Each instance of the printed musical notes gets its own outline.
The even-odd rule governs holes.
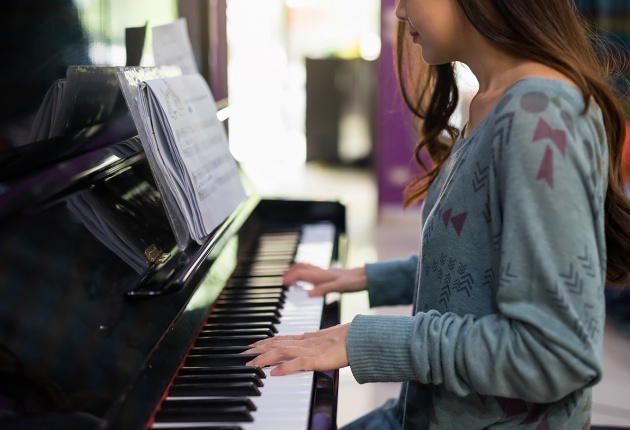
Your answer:
[[[230,153],[226,134],[222,124],[217,118],[215,101],[205,80],[198,73],[181,76],[150,80],[141,83],[139,87],[139,105],[140,117],[146,132],[148,142],[144,143],[145,151],[151,151],[159,172],[181,210],[192,238],[199,243],[222,222],[246,198],[235,161]]]

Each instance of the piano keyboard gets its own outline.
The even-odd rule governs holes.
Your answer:
[[[245,365],[253,356],[240,353],[248,349],[248,345],[260,339],[277,335],[299,334],[320,329],[324,298],[308,298],[309,283],[300,283],[287,288],[282,286],[282,274],[292,261],[308,263],[326,268],[330,266],[334,244],[335,230],[333,224],[323,223],[303,226],[300,232],[283,232],[262,234],[251,256],[244,259],[225,288],[170,387],[168,393],[148,426],[153,429],[181,429],[246,430],[250,429],[277,430],[307,430],[309,426],[314,377],[314,372],[302,372],[279,377],[270,377],[272,367],[263,369]]]

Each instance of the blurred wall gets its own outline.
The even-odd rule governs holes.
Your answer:
[[[413,159],[413,149],[416,139],[416,135],[413,129],[411,117],[403,103],[395,76],[393,50],[395,38],[395,0],[382,0],[381,15],[381,30],[382,38],[381,53],[378,63],[377,86],[377,98],[375,154],[374,162],[377,180],[378,198],[379,207],[390,206],[400,207],[402,203],[402,194],[405,186],[411,178],[418,174],[418,169]]]

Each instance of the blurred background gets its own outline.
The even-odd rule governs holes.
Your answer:
[[[351,267],[380,259],[404,258],[418,250],[420,221],[418,208],[402,211],[402,189],[417,170],[411,154],[416,138],[401,100],[393,71],[394,0],[4,0],[0,6],[0,58],[0,152],[28,144],[31,125],[46,91],[55,80],[65,76],[66,66],[80,64],[119,66],[129,64],[126,29],[147,27],[139,65],[154,65],[150,29],[184,16],[200,73],[206,78],[216,99],[228,101],[230,113],[229,125],[230,149],[261,194],[266,197],[341,200],[348,209],[349,252],[346,264]],[[627,319],[611,319],[606,331],[605,380],[595,388],[594,423],[630,425],[630,370],[627,363],[630,347]],[[343,425],[398,394],[399,384],[377,384],[358,386],[347,368],[341,372],[338,425]],[[630,1],[580,0],[577,4],[605,37],[621,45],[627,43],[630,32]],[[342,322],[350,321],[356,313],[409,313],[409,307],[369,310],[366,294],[357,292],[342,299]],[[465,105],[476,89],[475,79],[461,66],[460,79],[463,103],[453,122],[459,127],[466,122]]]

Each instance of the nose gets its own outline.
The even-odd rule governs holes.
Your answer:
[[[396,18],[400,21],[407,21],[405,6],[406,0],[397,0],[396,3],[395,14]]]

